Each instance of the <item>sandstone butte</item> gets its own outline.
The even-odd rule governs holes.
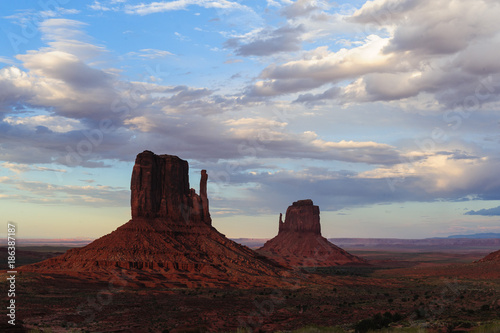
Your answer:
[[[279,221],[279,230],[278,235],[264,244],[265,245],[256,251],[284,265],[310,267],[348,265],[367,265],[367,261],[349,253],[333,244],[321,235],[320,216],[319,207],[313,204],[312,200],[308,199],[295,202],[287,209],[284,223],[282,220],[282,214],[280,214]]]
[[[199,196],[189,185],[188,162],[176,156],[166,155],[157,155],[149,151],[144,151],[137,156],[133,169],[131,183],[131,203],[132,219],[112,232],[96,240],[85,247],[68,250],[65,254],[34,264],[22,267],[21,271],[54,274],[83,278],[90,280],[109,280],[111,275],[128,280],[130,285],[143,286],[186,287],[221,287],[232,286],[244,288],[264,286],[285,286],[295,284],[301,279],[298,274],[255,252],[247,247],[230,240],[216,230],[212,225],[207,194],[207,182],[208,176],[205,170],[201,170],[200,192]]]

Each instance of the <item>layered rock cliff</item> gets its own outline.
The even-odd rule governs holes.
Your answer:
[[[355,256],[329,242],[326,238],[322,237],[321,232],[319,207],[313,204],[311,199],[296,201],[286,211],[285,221],[283,222],[281,213],[279,220],[279,230],[278,235],[264,244],[265,245],[256,251],[282,264],[294,266],[327,266],[367,264],[365,260]]]

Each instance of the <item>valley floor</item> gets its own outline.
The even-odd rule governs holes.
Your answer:
[[[395,252],[393,262],[387,259],[390,253],[373,253],[368,256],[375,261],[373,267],[333,267],[304,269],[300,272],[316,283],[285,288],[233,289],[178,289],[141,286],[141,281],[126,282],[130,272],[123,271],[120,278],[96,283],[81,277],[67,277],[51,274],[21,273],[16,282],[17,327],[20,331],[49,332],[287,332],[355,332],[366,332],[377,325],[399,327],[398,332],[499,332],[497,324],[492,323],[500,317],[500,265],[496,263],[463,263],[450,260],[451,264],[429,259],[429,254],[406,256],[406,260]],[[480,331],[481,324],[490,323],[489,331]]]

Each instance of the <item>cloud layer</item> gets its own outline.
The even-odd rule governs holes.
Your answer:
[[[265,97],[302,93],[295,101],[311,103],[328,99],[340,104],[382,101],[403,101],[429,95],[443,108],[454,108],[467,106],[467,97],[477,98],[477,90],[489,91],[488,100],[479,100],[479,104],[496,102],[500,79],[500,67],[495,59],[499,57],[500,43],[499,24],[496,18],[500,13],[499,3],[486,0],[473,2],[466,0],[454,1],[452,5],[447,1],[421,1],[400,0],[396,1],[370,1],[351,15],[329,16],[334,21],[353,24],[343,28],[355,30],[357,41],[350,41],[349,47],[334,50],[324,45],[303,52],[300,58],[272,64],[263,70],[258,81],[248,89],[252,94]],[[300,29],[291,34],[280,33],[281,39],[260,34],[259,39],[254,38],[246,46],[264,44],[269,40],[284,40],[310,42],[305,32],[309,32],[318,38],[322,31],[314,30],[311,21],[318,15],[318,8],[310,4],[312,14],[304,12],[310,21],[301,21]],[[294,15],[287,15],[288,22],[282,27],[274,30],[274,34],[285,28],[289,33],[296,19]],[[481,85],[486,76],[493,83],[488,88]],[[241,51],[242,45],[234,45],[239,55],[253,55]],[[306,92],[324,86],[328,88],[319,93]],[[286,8],[285,12],[299,6],[298,2]],[[331,95],[332,89],[339,91]],[[275,42],[275,48],[281,44]]]
[[[500,22],[500,5],[493,1],[443,1],[377,0],[368,2],[359,9],[346,6],[336,7],[326,1],[268,2],[278,16],[275,20],[257,21],[249,27],[217,32],[222,42],[212,52],[229,52],[230,59],[216,63],[222,73],[234,65],[241,73],[228,72],[229,80],[216,84],[174,83],[176,77],[152,67],[127,77],[125,66],[114,66],[118,59],[179,63],[184,56],[163,45],[142,46],[118,56],[85,33],[89,25],[77,20],[48,17],[39,25],[43,46],[0,61],[9,64],[0,69],[0,159],[10,176],[1,180],[11,199],[36,201],[53,193],[55,202],[119,205],[129,193],[126,189],[106,186],[59,185],[15,177],[25,172],[49,171],[62,174],[73,167],[100,168],[114,166],[117,161],[132,162],[136,154],[144,149],[180,155],[196,166],[208,168],[215,195],[213,202],[219,211],[245,214],[268,212],[278,205],[285,207],[297,199],[311,197],[327,210],[380,203],[419,201],[500,200],[500,183],[494,176],[498,166],[497,104],[500,86]],[[222,18],[230,12],[257,14],[253,9],[233,1],[179,1],[133,5],[94,2],[90,9],[103,12],[114,11],[132,17],[196,8],[219,10]],[[466,215],[496,215],[496,209],[471,211]],[[248,61],[252,63],[253,73],[247,70]],[[435,136],[436,128],[445,134]]]

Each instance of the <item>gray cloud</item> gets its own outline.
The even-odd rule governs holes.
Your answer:
[[[304,78],[302,79],[298,78],[296,79],[292,79],[272,81],[261,81],[253,85],[247,89],[246,95],[250,97],[272,97],[278,95],[293,93],[311,89],[317,87],[321,85],[316,81],[312,79]]]
[[[265,29],[261,31],[255,36],[248,41],[244,38],[234,38],[228,39],[225,43],[225,47],[235,49],[236,54],[242,56],[267,56],[283,52],[291,52],[300,50],[301,46],[301,34],[305,31],[301,25],[294,27],[290,26],[286,26],[275,29]]]
[[[59,51],[48,51],[50,52],[36,53],[32,52],[25,55],[20,55],[16,57],[22,61],[24,66],[37,75],[62,81],[63,83],[68,84],[76,91],[91,89],[99,90],[104,88],[110,90],[112,89],[111,84],[111,75],[97,69],[90,67],[76,57],[75,55]]]
[[[253,207],[259,207],[257,214],[275,212],[276,207],[287,207],[290,203],[299,199],[311,198],[325,210],[337,210],[350,207],[399,202],[426,202],[484,200],[499,200],[500,183],[496,178],[494,171],[498,166],[498,161],[471,156],[466,157],[460,152],[446,151],[431,155],[412,165],[396,165],[390,167],[395,173],[383,172],[359,172],[339,170],[333,170],[327,167],[315,167],[316,162],[303,162],[309,167],[293,170],[275,168],[271,171],[264,165],[247,168],[246,166],[228,168],[235,171],[223,177],[217,176],[225,173],[222,165],[210,165],[208,169],[211,181],[211,188],[216,190],[215,196],[222,196],[220,207],[229,200],[232,208],[241,214],[251,201]],[[226,188],[217,186],[225,183],[236,185],[243,199],[226,198],[220,190]],[[465,215],[494,215],[499,212],[499,208],[488,210],[473,211]],[[404,172],[412,167],[415,172]]]
[[[290,5],[283,8],[281,13],[289,19],[290,19],[302,16],[307,16],[312,12],[321,9],[318,1],[306,0],[297,0]]]
[[[493,207],[495,208],[476,210],[478,211],[473,210],[466,212],[465,215],[471,215],[490,216],[500,216],[500,206],[496,207]]]
[[[14,190],[21,191],[26,194],[21,195],[15,194],[8,194],[2,199],[14,199],[18,201],[30,203],[38,203],[46,205],[56,205],[61,204],[82,205],[96,207],[110,207],[112,206],[125,207],[129,206],[130,191],[124,188],[98,185],[94,186],[59,185],[36,181],[27,181],[14,178],[4,177],[0,177],[0,183],[9,186]]]
[[[338,87],[332,87],[320,94],[313,94],[309,93],[305,94],[301,94],[294,102],[294,103],[298,103],[315,104],[322,101],[328,100],[332,100],[338,97],[341,91],[342,90]]]
[[[487,200],[499,200],[500,184],[494,176],[499,165],[498,161],[466,147],[459,152],[451,149],[436,152],[404,149],[398,144],[336,139],[353,136],[341,133],[328,140],[310,130],[303,132],[309,125],[297,126],[292,117],[271,116],[269,111],[284,105],[269,99],[278,95],[304,92],[329,84],[336,84],[319,94],[306,93],[299,95],[294,105],[285,104],[294,113],[301,103],[313,104],[330,101],[388,101],[412,98],[423,92],[435,95],[439,102],[450,104],[465,97],[476,86],[483,69],[475,60],[481,60],[481,52],[468,48],[450,61],[435,62],[434,52],[424,57],[404,57],[396,50],[388,56],[385,52],[391,40],[371,36],[362,46],[333,53],[322,47],[302,54],[300,59],[283,64],[270,66],[261,73],[261,81],[253,85],[242,95],[217,95],[215,90],[185,86],[166,86],[145,82],[125,82],[111,72],[89,65],[88,58],[92,52],[102,50],[89,44],[76,44],[71,37],[72,32],[62,30],[64,36],[52,35],[51,46],[19,56],[26,70],[15,67],[0,68],[0,155],[1,160],[27,164],[42,163],[68,164],[68,147],[77,152],[82,159],[77,165],[85,167],[107,167],[114,161],[131,161],[138,152],[147,149],[160,153],[176,154],[197,164],[212,167],[215,174],[228,170],[217,168],[218,162],[234,163],[238,169],[229,172],[231,184],[241,186],[245,201],[234,199],[227,201],[240,211],[248,211],[249,203],[268,211],[278,203],[283,207],[300,198],[311,197],[326,210],[335,210],[343,207],[387,202],[410,201],[456,200],[469,196]],[[302,30],[271,29],[253,40],[238,40],[231,46],[255,54],[274,38],[286,36],[300,43]],[[87,192],[80,188],[61,187],[56,190],[64,195],[53,200],[77,200],[85,195],[104,200],[114,189],[95,188]],[[314,167],[329,162],[355,163],[374,168],[369,172],[350,172]],[[5,183],[33,194],[22,200],[38,200],[33,196],[43,196],[48,187],[47,183]],[[402,165],[401,160],[410,153],[420,153],[409,168]],[[103,119],[109,119],[115,130],[103,133],[99,128]],[[402,124],[411,119],[435,126],[435,120],[401,117]],[[497,70],[492,56],[483,62],[486,70]],[[302,169],[293,171],[283,169],[283,165],[300,163]],[[30,108],[45,110],[44,116],[26,114]],[[52,22],[55,26],[76,27],[75,22]],[[394,119],[382,119],[380,124],[394,128]],[[374,118],[367,112],[360,123],[366,123]],[[496,52],[483,43],[481,50]],[[287,44],[278,40],[276,51]],[[477,126],[472,120],[461,128]],[[117,193],[121,200],[129,195],[125,192]],[[395,183],[393,192],[389,182]],[[492,75],[492,86],[497,77]]]
[[[496,60],[500,55],[500,22],[496,19],[500,13],[500,4],[487,0],[476,1],[462,0],[449,7],[449,1],[392,0],[368,2],[350,17],[343,17],[347,21],[357,24],[359,28],[375,27],[374,32],[368,33],[357,43],[334,52],[322,46],[312,51],[302,52],[302,57],[279,64],[272,64],[262,71],[259,81],[248,88],[252,94],[270,97],[286,94],[301,93],[295,101],[309,104],[330,99],[340,104],[380,101],[414,101],[425,94],[437,100],[442,109],[456,108],[462,106],[467,95],[473,99],[479,89],[489,93],[487,104],[499,100],[500,68]],[[331,90],[315,95],[307,91],[327,84],[343,85],[339,95],[329,96]],[[480,86],[486,75],[493,81],[487,89]],[[300,85],[301,80],[308,83]]]
[[[266,172],[233,174],[229,179],[231,184],[238,184],[238,191],[243,199],[227,198],[216,190],[215,196],[222,195],[221,203],[210,201],[217,207],[230,207],[240,213],[255,215],[266,213],[276,213],[277,207],[284,209],[294,201],[309,198],[319,205],[323,211],[334,211],[349,207],[362,206],[380,203],[415,201],[424,201],[429,202],[437,200],[434,196],[428,194],[423,188],[414,186],[420,180],[413,177],[406,179],[405,186],[397,187],[394,192],[388,185],[388,179],[377,179],[357,178],[356,173],[349,171],[332,171],[326,168],[310,167],[305,169],[293,171],[282,170],[271,173]],[[208,169],[209,175],[209,180],[214,181],[212,174],[217,175],[216,171]],[[209,188],[217,190],[216,184],[209,182]],[[249,209],[248,206],[257,208]]]

